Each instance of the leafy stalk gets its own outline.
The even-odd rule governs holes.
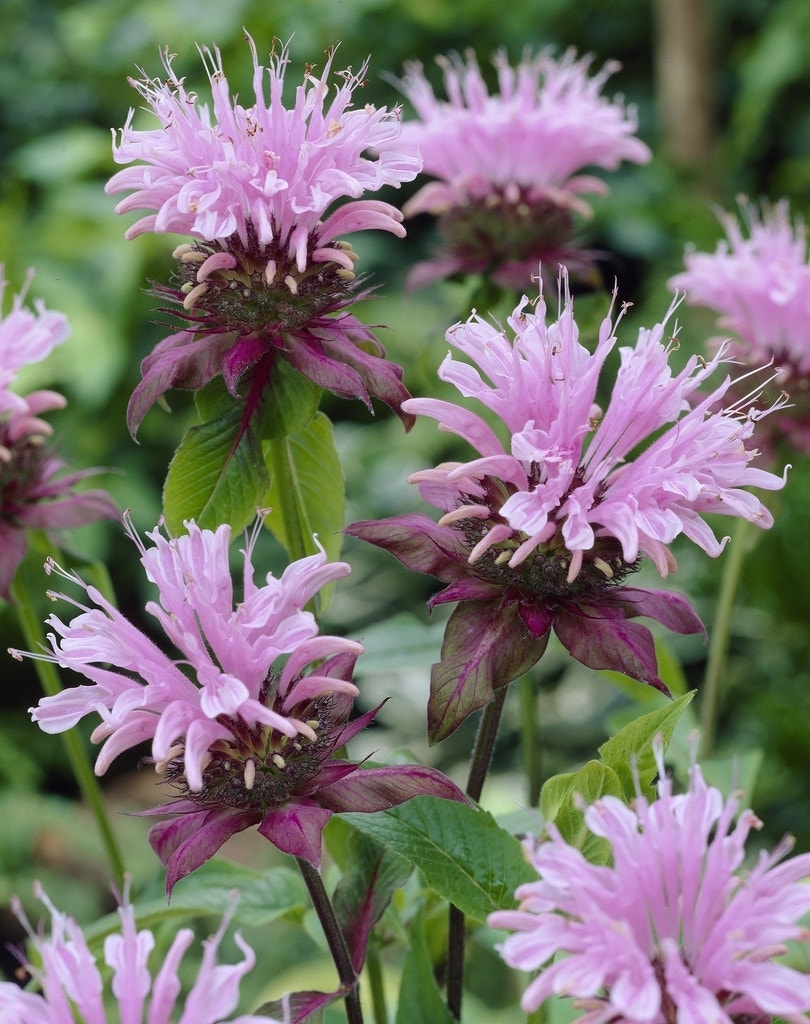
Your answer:
[[[72,770],[81,794],[96,820],[114,880],[120,891],[123,891],[125,869],[122,855],[108,816],[100,786],[91,766],[86,750],[78,733],[73,729],[61,734]],[[11,596],[26,644],[30,650],[35,651],[45,648],[45,635],[26,584],[26,572],[24,566],[16,574],[11,586]],[[34,658],[34,665],[43,691],[48,697],[61,693],[62,687],[58,672],[51,662]]]
[[[377,949],[368,949],[365,965],[370,988],[375,1024],[388,1024],[388,1015],[384,988],[380,957]]]
[[[715,619],[710,639],[706,670],[702,692],[700,716],[700,735],[698,761],[705,760],[711,753],[713,748],[721,693],[722,679],[726,668],[732,621],[738,587],[748,545],[749,525],[748,520],[740,519],[736,522],[734,532],[724,564]]]
[[[521,744],[526,778],[528,807],[537,807],[542,785],[542,769],[537,722],[537,685],[528,673],[519,679],[518,686],[520,698]]]
[[[272,475],[277,482],[277,492],[280,496],[281,502],[279,510],[283,525],[285,544],[289,558],[293,561],[302,558],[311,553],[302,524],[305,517],[303,500],[300,491],[288,436],[267,441],[268,463]]]

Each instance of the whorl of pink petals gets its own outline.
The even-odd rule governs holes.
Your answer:
[[[286,46],[270,54],[268,67],[261,66],[253,39],[247,37],[253,56],[253,103],[243,107],[231,94],[218,49],[199,48],[211,84],[212,106],[200,102],[173,70],[174,57],[165,50],[163,60],[167,79],[130,80],[161,123],[159,128],[135,129],[133,110],[113,146],[115,162],[131,165],[116,173],[107,184],[108,193],[131,192],[116,207],[117,213],[150,210],[126,231],[129,239],[145,232],[173,232],[224,245],[229,240],[245,249],[285,246],[287,256],[302,273],[309,264],[335,259],[332,242],[343,234],[370,229],[404,235],[399,211],[387,203],[362,197],[387,185],[397,186],[416,177],[421,161],[398,151],[394,141],[399,132],[398,112],[367,104],[354,108],[354,93],[364,85],[365,63],[358,73],[333,71],[335,51],[330,52],[319,77],[309,65],[290,107],[284,106],[283,93],[289,57]],[[385,146],[386,153],[376,157],[366,151]],[[328,83],[333,74],[339,79],[333,92]]]
[[[555,995],[571,997],[584,1012],[577,1024],[601,1024],[616,1020],[655,1024],[670,1020],[731,1022],[779,1017],[800,1024],[810,1008],[810,977],[777,961],[790,941],[810,941],[810,932],[799,923],[810,908],[810,854],[783,861],[792,843],[785,841],[769,854],[763,850],[748,871],[743,869],[747,833],[761,824],[751,810],[738,811],[738,798],[724,799],[719,790],[706,785],[699,767],[693,764],[687,793],[674,796],[671,779],[666,776],[659,748],[660,779],[656,801],[638,794],[631,808],[614,796],[603,796],[587,809],[585,819],[589,832],[610,842],[611,862],[601,867],[591,863],[550,824],[543,839],[526,843],[526,855],[540,877],[516,890],[520,908],[490,914],[489,925],[513,932],[500,947],[500,954],[510,966],[537,973],[524,992],[521,1005],[527,1014]]]

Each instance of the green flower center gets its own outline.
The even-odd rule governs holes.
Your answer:
[[[471,574],[506,590],[516,590],[524,599],[546,603],[570,600],[586,603],[595,598],[607,587],[622,584],[628,575],[638,570],[640,559],[632,563],[625,562],[619,541],[612,537],[596,538],[593,547],[585,552],[580,570],[572,580],[568,579],[573,554],[565,547],[560,524],[551,539],[537,546],[523,561],[512,567],[508,563],[520,545],[529,539],[527,534],[513,529],[509,536],[490,545],[470,567]],[[492,515],[485,519],[475,517],[454,519],[453,528],[463,535],[465,546],[471,551],[482,541],[493,527],[509,525],[499,510],[514,488],[487,476],[481,482],[486,492],[485,499],[470,499],[489,506]]]
[[[255,245],[246,250],[233,239],[221,247],[199,243],[182,245],[175,250],[179,290],[185,297],[183,304],[193,319],[203,320],[208,327],[241,335],[259,331],[284,332],[300,330],[319,318],[350,303],[357,292],[357,280],[353,272],[333,262],[313,262],[309,253],[305,269],[301,272],[290,259],[285,244],[262,249]],[[198,276],[202,265],[209,257],[221,252],[228,254],[237,261],[237,266],[214,270],[201,281]],[[330,246],[345,253],[355,263],[357,258],[347,243],[335,241]]]
[[[187,786],[181,741],[175,746],[176,755],[158,768],[167,780],[177,787],[181,796],[203,806],[225,806],[241,810],[262,812],[291,800],[298,790],[318,774],[323,763],[333,751],[336,732],[342,727],[334,721],[331,696],[325,695],[293,710],[289,716],[306,722],[315,734],[315,740],[301,734],[292,738],[264,725],[249,725],[238,716],[219,716],[217,720],[229,729],[232,738],[216,741],[208,751],[208,760],[202,773],[203,785],[201,791],[192,791]]]

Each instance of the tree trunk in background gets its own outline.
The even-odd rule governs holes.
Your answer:
[[[661,143],[664,154],[676,165],[704,177],[708,172],[714,144],[713,116],[714,98],[714,78],[710,46],[711,24],[710,0],[652,0],[657,37],[655,42],[656,86],[659,116],[661,120]]]

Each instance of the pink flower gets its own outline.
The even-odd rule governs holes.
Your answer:
[[[340,83],[330,99],[329,81],[335,52],[329,54],[320,78],[309,65],[289,110],[281,100],[288,59],[286,47],[270,56],[269,68],[261,66],[251,37],[254,105],[244,107],[231,97],[218,50],[200,49],[212,89],[213,108],[200,104],[175,75],[168,52],[163,55],[167,78],[131,82],[160,121],[160,129],[134,129],[132,110],[113,152],[116,162],[133,165],[113,175],[106,191],[132,193],[116,207],[118,213],[151,210],[126,232],[130,238],[147,231],[181,233],[197,240],[177,248],[179,288],[158,288],[159,294],[181,303],[189,327],[162,341],[143,365],[143,380],[130,401],[129,418],[133,431],[155,400],[171,386],[196,389],[221,372],[233,394],[242,375],[259,364],[280,356],[318,384],[347,397],[380,397],[397,410],[406,393],[399,368],[387,363],[372,333],[350,314],[341,311],[358,298],[355,268],[358,258],[342,236],[364,230],[384,230],[403,237],[400,212],[387,203],[362,196],[413,179],[421,164],[391,147],[383,156],[365,156],[366,149],[389,145],[399,132],[398,112],[372,106],[352,107],[353,92],[362,85],[366,68],[338,73]]]
[[[548,326],[542,295],[533,313],[525,296],[508,321],[511,335],[476,315],[449,330],[447,340],[473,364],[446,357],[438,375],[467,397],[476,399],[502,423],[499,434],[477,413],[440,399],[410,399],[407,411],[429,416],[470,443],[479,456],[470,461],[447,463],[412,475],[424,498],[443,513],[438,523],[421,514],[353,524],[346,531],[394,552],[410,568],[436,575],[449,585],[430,603],[461,602],[449,622],[429,713],[439,737],[492,696],[482,679],[482,658],[490,662],[495,689],[526,670],[541,656],[551,626],[572,655],[591,668],[617,670],[663,689],[650,632],[626,620],[644,614],[686,634],[703,628],[690,605],[679,595],[622,586],[646,554],[663,577],[677,566],[668,546],[681,532],[714,557],[724,548],[703,517],[707,512],[743,517],[764,528],[772,524],[771,514],[746,487],[781,488],[783,478],[750,465],[757,452],[746,445],[762,412],[749,403],[711,412],[730,384],[728,377],[706,397],[692,402],[698,387],[721,363],[720,355],[708,363],[692,357],[677,375],[668,365],[672,349],[664,340],[671,309],[662,323],[639,331],[636,345],[620,348],[621,363],[605,413],[597,404],[597,387],[605,359],[617,341],[611,311],[603,322],[593,355],[581,344],[564,271],[560,318]],[[510,664],[503,650],[524,651]]]
[[[16,1024],[106,1024],[110,1022],[141,1022],[147,1012],[149,1024],[225,1024],[226,1015],[230,1024],[274,1024],[268,1017],[249,1014],[230,1018],[237,1006],[241,978],[254,968],[255,954],[237,932],[233,938],[244,958],[234,965],[217,964],[217,951],[231,917],[227,914],[215,935],[204,941],[201,966],[193,987],[178,1006],[181,983],[178,975],[182,958],[195,937],[191,929],[179,930],[153,975],[148,962],[156,943],[153,933],[146,929],[137,932],[134,911],[126,890],[119,911],[122,929],[107,936],[104,943],[104,963],[113,976],[107,985],[77,922],[56,909],[38,884],[34,891],[51,914],[51,935],[45,938],[31,928],[18,901],[14,900],[13,909],[27,930],[40,958],[39,966],[25,965],[41,989],[41,993],[24,990],[10,982],[0,982],[0,1020]]]
[[[315,661],[339,655],[355,657],[363,650],[356,642],[320,635],[313,615],[304,607],[325,584],[347,575],[350,567],[343,562],[328,563],[323,552],[292,563],[278,579],[269,574],[264,585],[256,585],[251,557],[255,534],[244,550],[243,598],[235,606],[229,562],[230,527],[222,525],[216,531],[202,530],[189,521],[186,535],[168,539],[157,529],[147,534],[153,545],[147,548],[127,522],[128,531],[141,553],[141,564],[159,592],[159,602],[149,601],[146,606],[181,655],[172,659],[129,621],[96,588],[50,564],[50,570],[83,587],[91,603],[89,607],[64,594],[52,595],[79,608],[81,613],[67,624],[54,614],[46,621],[53,631],[48,638],[54,653],[48,659],[87,677],[91,682],[42,699],[31,715],[48,734],[66,731],[88,714],[98,713],[102,720],[93,733],[93,742],[103,742],[95,768],[100,776],[120,753],[148,740],[158,770],[180,755],[188,788],[199,793],[212,745],[236,743],[238,728],[266,727],[286,738],[316,740],[314,728],[290,713],[305,696],[358,691],[352,683],[322,675],[302,676],[304,669]],[[270,687],[282,697],[282,711],[275,711],[266,703]],[[283,671],[271,677],[271,669],[281,656],[289,656]]]
[[[28,546],[27,530],[64,529],[119,515],[115,505],[106,493],[99,490],[75,492],[73,486],[97,470],[87,470],[61,475],[66,465],[47,443],[53,431],[41,414],[65,407],[65,399],[55,392],[42,390],[22,396],[9,389],[22,366],[45,359],[55,347],[67,340],[69,328],[64,315],[46,309],[41,302],[35,303],[35,313],[25,307],[24,301],[32,276],[30,272],[23,291],[14,297],[11,311],[0,319],[0,596],[10,600],[10,586]],[[7,283],[0,266],[0,308]]]
[[[576,225],[574,215],[589,216],[590,208],[581,195],[608,191],[602,179],[579,173],[588,166],[614,171],[624,159],[643,164],[651,158],[649,148],[636,137],[636,112],[600,95],[606,80],[620,66],[613,61],[592,77],[587,76],[592,57],[577,59],[572,51],[555,60],[546,50],[511,67],[502,51],[494,56],[500,92],[490,95],[473,52],[466,57],[440,58],[448,100],[438,100],[419,63],[408,66],[401,87],[415,109],[418,119],[405,121],[397,147],[421,153],[425,173],[437,179],[423,187],[404,207],[408,217],[425,211],[438,217],[444,245],[437,259],[418,266],[408,281],[413,288],[456,273],[486,273],[504,287],[523,289],[540,262],[582,268],[590,255],[578,249],[573,237]]]
[[[685,292],[688,303],[707,307],[718,314],[718,328],[735,336],[726,351],[751,366],[775,365],[777,383],[791,394],[792,407],[768,423],[772,436],[786,435],[798,450],[810,454],[810,407],[807,394],[810,383],[810,274],[806,227],[799,218],[792,224],[787,199],[773,205],[762,203],[761,208],[741,198],[739,219],[725,212],[719,215],[727,237],[719,242],[715,253],[688,252],[685,258],[686,270],[670,279],[671,289]]]
[[[24,402],[8,390],[21,368],[29,364],[41,361],[68,338],[70,330],[66,317],[60,313],[47,310],[41,300],[34,301],[34,313],[24,305],[28,290],[33,277],[33,271],[29,270],[24,288],[13,298],[11,310],[0,318],[0,414],[23,407]],[[7,284],[3,267],[0,263],[0,311],[2,311]]]
[[[571,996],[585,1012],[578,1024],[602,1024],[617,1020],[653,1024],[675,1021],[770,1021],[775,1015],[798,1024],[810,1008],[810,978],[776,961],[788,941],[810,941],[810,933],[798,922],[810,908],[810,854],[780,864],[792,843],[784,840],[770,855],[763,850],[749,871],[741,871],[749,829],[762,827],[753,812],[745,809],[733,824],[739,802],[706,785],[699,767],[692,765],[688,793],[674,796],[659,751],[658,799],[651,802],[639,793],[631,809],[616,797],[604,796],[586,810],[585,821],[591,833],[608,841],[613,851],[609,866],[592,865],[549,824],[543,841],[526,843],[526,853],[540,878],[517,889],[520,909],[490,914],[489,925],[515,932],[499,947],[502,958],[514,968],[539,972],[526,988],[520,1005],[530,1013],[552,996]]]
[[[149,839],[168,868],[167,888],[210,858],[228,837],[253,825],[282,851],[320,863],[322,830],[334,811],[377,811],[424,793],[463,800],[460,791],[439,772],[419,766],[366,768],[332,756],[375,716],[376,709],[349,723],[356,687],[350,679],[362,645],[340,637],[319,635],[317,622],[305,607],[322,587],[350,572],[345,562],[328,563],[323,552],[293,562],[278,579],[268,574],[264,586],[256,586],[251,556],[259,526],[244,550],[244,594],[235,607],[228,555],[230,527],[203,531],[190,521],[187,535],[167,540],[158,529],[147,534],[154,546],[146,548],[129,526],[148,577],[158,587],[160,601],[146,604],[181,657],[172,659],[115,609],[95,587],[61,573],[84,588],[94,607],[87,607],[61,594],[52,595],[77,605],[82,612],[68,624],[50,615],[52,655],[38,655],[85,676],[92,682],[42,699],[31,715],[46,733],[63,732],[92,712],[102,718],[90,739],[103,742],[95,767],[101,775],[118,754],[148,740],[156,770],[176,786],[182,799],[147,813],[173,815],[153,828]]]

